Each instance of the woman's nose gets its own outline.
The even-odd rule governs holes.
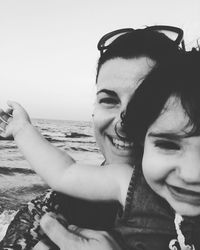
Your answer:
[[[124,123],[125,111],[124,111],[122,112],[121,112],[120,116],[115,125],[115,131],[118,137],[122,139],[125,139],[127,135],[126,134],[124,128]]]

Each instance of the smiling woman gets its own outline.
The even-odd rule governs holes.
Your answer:
[[[179,52],[179,43],[181,39],[174,41],[169,38],[160,32],[160,26],[152,29],[148,28],[141,30],[136,30],[130,29],[126,32],[118,32],[118,37],[106,47],[100,47],[101,55],[98,63],[97,72],[97,98],[94,111],[94,125],[96,140],[105,159],[103,169],[109,168],[108,164],[131,164],[131,173],[135,166],[135,156],[133,153],[135,149],[135,142],[130,139],[125,133],[123,120],[126,113],[127,105],[137,88],[147,76],[155,66],[163,63],[167,58],[172,60]],[[45,238],[44,234],[39,230],[39,221],[44,212],[48,211],[52,211],[59,217],[64,216],[68,223],[72,223],[82,227],[109,230],[113,227],[118,212],[122,211],[122,207],[118,203],[106,202],[101,203],[76,199],[55,192],[51,192],[31,202],[21,211],[20,210],[10,225],[5,237],[2,242],[2,248],[16,249],[18,246],[22,249],[30,249],[41,239]],[[126,197],[127,188],[124,188],[124,192]],[[137,243],[133,238],[133,245]],[[103,183],[103,178],[98,180]],[[109,193],[109,188],[105,194]],[[116,239],[121,242],[121,238]],[[124,241],[122,247],[126,245]]]
[[[96,138],[107,163],[125,163],[133,165],[134,164],[133,147],[133,142],[130,141],[124,131],[121,120],[121,114],[126,111],[128,103],[136,89],[156,63],[148,57],[140,57],[138,58],[128,59],[118,58],[107,61],[101,68],[97,81],[97,99],[95,105],[93,123],[94,121],[95,135]]]

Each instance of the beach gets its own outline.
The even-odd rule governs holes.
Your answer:
[[[24,158],[13,140],[4,140],[0,137],[0,193],[1,197],[0,202],[0,240],[2,238],[10,221],[11,221],[17,210],[21,208],[25,204],[49,188],[39,176],[32,170],[27,162]],[[103,158],[99,151],[94,138],[93,133],[92,123],[83,121],[69,121],[53,120],[35,119],[31,122],[38,128],[45,138],[58,148],[67,152],[77,161],[97,164],[101,164]]]

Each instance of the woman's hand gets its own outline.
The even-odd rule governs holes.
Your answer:
[[[71,225],[66,229],[55,219],[50,216],[50,215],[45,214],[41,220],[41,226],[43,230],[51,240],[53,242],[57,245],[60,250],[97,250],[122,250],[109,234],[103,231],[98,231],[86,229],[82,229],[75,226]],[[51,248],[44,243],[45,242],[40,241],[34,248],[34,250],[50,250]]]

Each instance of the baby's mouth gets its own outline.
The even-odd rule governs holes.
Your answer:
[[[115,138],[109,137],[109,138],[114,146],[119,149],[124,150],[128,150],[133,149],[133,142],[129,142],[124,140],[120,140]]]
[[[168,189],[174,198],[179,201],[187,203],[194,205],[200,205],[200,192],[193,191],[191,190],[167,184]]]

